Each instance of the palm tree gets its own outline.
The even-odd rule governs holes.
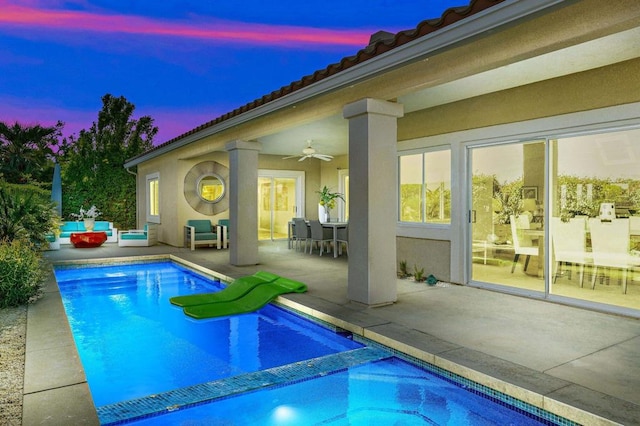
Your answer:
[[[31,181],[42,182],[50,182],[52,173],[53,165],[52,161],[54,154],[52,147],[57,146],[64,124],[60,121],[53,127],[45,127],[38,125],[24,126],[16,121],[12,126],[0,121],[0,172],[5,181],[12,183],[26,183]]]

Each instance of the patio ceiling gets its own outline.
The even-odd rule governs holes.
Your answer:
[[[640,57],[640,28],[631,29],[516,62],[480,73],[405,94],[397,93],[397,102],[404,105],[406,113],[437,106],[469,98],[604,66]],[[312,144],[319,152],[336,156],[347,154],[348,122],[343,119],[341,111],[330,116],[269,135],[257,138],[263,145],[263,154],[284,155],[298,155],[306,145],[306,140],[312,140]]]

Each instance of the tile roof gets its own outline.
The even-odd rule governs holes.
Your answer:
[[[425,36],[505,1],[506,0],[471,0],[467,6],[453,7],[445,10],[439,18],[425,20],[419,23],[415,29],[401,31],[395,34],[379,32],[372,35],[370,43],[354,55],[346,57],[339,61],[289,84],[218,117],[172,139],[160,144],[140,155],[129,160],[130,161],[166,146],[186,137],[242,114],[336,74],[410,42]]]

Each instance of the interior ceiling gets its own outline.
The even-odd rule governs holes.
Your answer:
[[[401,96],[396,100],[404,106],[407,113],[468,98],[604,66],[640,57],[640,27],[629,30],[521,61],[478,74]],[[311,140],[311,145],[320,153],[336,156],[348,154],[348,123],[340,113],[336,115],[257,139],[264,145],[261,153],[286,156],[300,154],[307,145],[307,140]]]

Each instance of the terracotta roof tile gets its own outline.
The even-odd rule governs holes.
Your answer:
[[[366,46],[354,55],[343,58],[337,63],[331,64],[326,67],[278,89],[257,99],[237,108],[157,146],[140,155],[129,160],[130,161],[173,143],[188,136],[232,118],[315,83],[373,58],[426,35],[432,33],[500,3],[506,0],[471,0],[467,6],[461,7],[453,7],[445,10],[439,18],[425,20],[419,23],[416,28],[399,32],[391,37],[382,39]]]

